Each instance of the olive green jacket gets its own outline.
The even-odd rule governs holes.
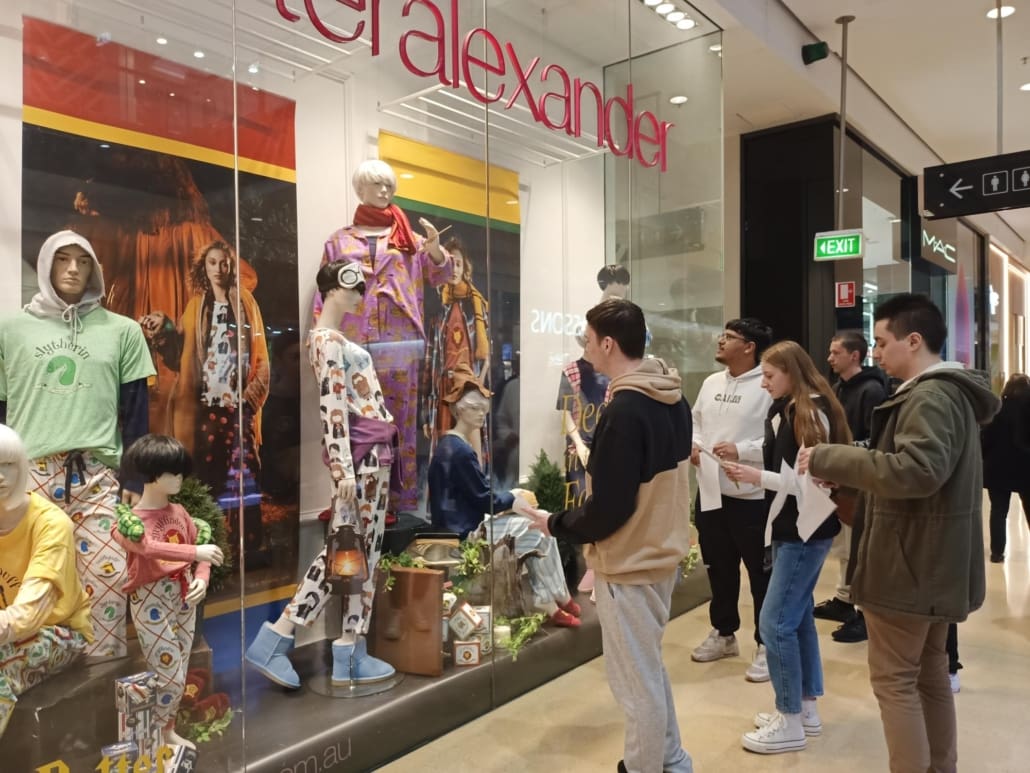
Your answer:
[[[870,610],[952,622],[961,621],[982,605],[986,593],[982,517],[982,467],[978,425],[987,423],[1001,406],[983,374],[947,362],[926,371],[874,410],[869,448],[823,444],[812,449],[809,466],[814,476],[864,492],[858,511],[862,530],[852,584],[852,600]]]

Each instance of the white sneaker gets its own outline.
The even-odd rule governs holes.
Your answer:
[[[802,707],[801,722],[805,735],[810,737],[819,736],[822,730],[822,725],[815,700],[802,700]],[[759,712],[754,717],[754,723],[756,728],[761,728],[770,723],[776,715],[776,712]]]
[[[960,683],[960,679],[958,673],[950,673],[949,675],[950,685],[952,693],[959,693],[961,688]]]
[[[721,636],[717,629],[712,629],[708,636],[698,647],[694,649],[691,655],[692,660],[699,662],[709,662],[728,657],[739,655],[739,647],[735,635]]]
[[[745,677],[748,681],[757,683],[770,681],[770,676],[767,661],[766,647],[760,644],[757,648],[756,653],[752,662],[745,672]]]
[[[791,751],[805,750],[807,746],[806,735],[800,721],[800,715],[793,715],[793,719],[777,712],[771,717],[769,722],[755,730],[742,736],[742,744],[745,749],[759,754],[773,754]]]

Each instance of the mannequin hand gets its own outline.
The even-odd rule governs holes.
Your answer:
[[[536,509],[532,509],[522,514],[531,521],[531,528],[541,532],[546,536],[551,536],[548,525],[550,514],[543,510]]]
[[[353,478],[350,479],[342,478],[335,483],[335,496],[343,502],[348,504],[353,503],[356,499],[356,480]]]
[[[191,607],[203,600],[206,594],[207,587],[207,583],[204,579],[194,578],[191,583],[184,600],[187,605]]]
[[[727,442],[723,441],[715,444],[712,449],[716,456],[725,461],[737,461],[739,457],[735,443]]]
[[[196,562],[208,562],[215,566],[221,566],[224,560],[224,555],[221,549],[215,545],[198,545],[196,548]]]
[[[145,528],[141,519],[125,504],[121,504],[116,507],[116,511],[118,518],[117,524],[119,533],[124,537],[132,542],[140,543],[145,533]]]
[[[735,483],[743,482],[752,485],[760,485],[761,477],[761,471],[753,467],[747,465],[743,465],[731,462],[727,462],[722,465],[728,478]]]
[[[590,451],[584,443],[580,445],[576,446],[576,452],[579,459],[584,468],[586,467],[588,462]]]
[[[439,242],[439,231],[425,218],[419,218],[419,223],[426,232],[425,238],[427,247],[431,247],[437,245]]]

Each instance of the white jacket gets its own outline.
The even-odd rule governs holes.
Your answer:
[[[711,450],[718,442],[734,442],[740,461],[758,469],[763,469],[764,422],[773,400],[761,386],[761,368],[757,366],[737,377],[730,376],[728,368],[712,374],[703,382],[693,406],[693,445]],[[720,469],[720,487],[722,495],[740,499],[759,499],[764,497],[763,488],[741,482],[739,487],[727,478],[724,471]]]

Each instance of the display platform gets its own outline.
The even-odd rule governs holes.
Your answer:
[[[433,678],[409,675],[392,691],[359,700],[339,701],[325,698],[306,687],[293,693],[274,686],[252,671],[246,681],[246,770],[250,773],[280,773],[285,770],[364,771],[383,765],[601,654],[601,633],[595,610],[584,593],[577,597],[583,608],[582,627],[577,630],[548,627],[540,631],[520,652],[517,661],[501,650],[478,666],[458,667],[448,664],[442,677]],[[215,741],[201,746],[200,769],[212,771],[243,771],[238,748],[234,748],[239,731],[228,734],[235,740]],[[290,657],[302,681],[306,683],[332,667],[329,640],[296,649]],[[710,599],[709,583],[704,571],[696,571],[678,586],[673,597],[673,618]]]

